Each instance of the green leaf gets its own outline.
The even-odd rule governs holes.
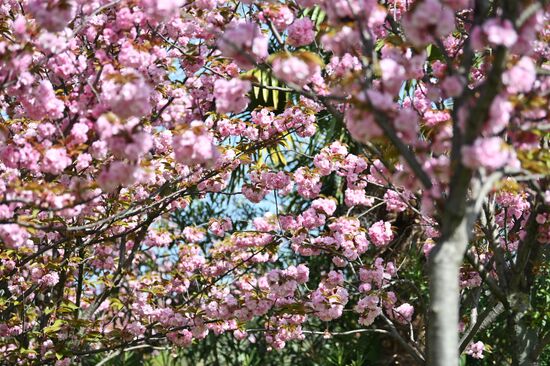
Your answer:
[[[60,305],[58,311],[62,313],[71,313],[80,308],[73,303],[73,302],[66,300]]]
[[[56,319],[54,323],[50,326],[44,328],[43,331],[46,335],[53,333],[58,332],[66,322],[65,320],[60,319]]]
[[[429,61],[433,61],[437,60],[444,61],[444,56],[441,50],[437,47],[431,44],[429,45],[428,45],[426,49],[427,53],[427,57]]]
[[[244,79],[250,80],[257,85],[252,86],[251,99],[249,109],[254,109],[257,107],[263,107],[272,108],[278,111],[282,111],[284,108],[289,94],[290,93],[274,89],[281,86],[281,84],[277,79],[273,77],[269,71],[258,69],[252,69],[240,75]]]

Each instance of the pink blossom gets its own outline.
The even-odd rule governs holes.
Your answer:
[[[536,79],[536,68],[532,59],[525,56],[520,59],[518,63],[509,70],[504,73],[502,77],[502,81],[507,87],[508,93],[515,93],[528,92],[532,89]]]
[[[478,287],[482,284],[482,279],[478,272],[472,271],[463,271],[460,275],[460,287],[463,288],[473,288]]]
[[[402,84],[405,79],[405,68],[394,60],[389,58],[385,58],[380,61],[379,65],[381,70],[384,87],[388,92],[392,94],[396,94],[400,89]]]
[[[472,30],[471,39],[472,47],[477,50],[482,49],[486,42],[492,45],[502,45],[506,47],[511,47],[517,42],[518,36],[511,21],[507,19],[491,18],[484,23],[481,27],[477,27]]]
[[[507,47],[511,47],[515,43],[517,39],[517,34],[515,30],[511,21],[506,19],[502,20],[496,18],[492,18],[485,22],[482,26],[482,28],[487,37],[488,41],[492,44],[497,45],[503,45]]]
[[[374,89],[370,89],[366,91],[366,98],[376,109],[384,111],[391,111],[395,106],[392,95],[386,92],[382,92],[378,90]]]
[[[385,246],[389,244],[394,238],[394,234],[391,227],[391,223],[381,220],[371,225],[368,231],[369,237],[374,245],[379,246]]]
[[[184,236],[187,241],[194,243],[204,240],[205,236],[205,232],[201,228],[188,226],[184,228],[183,233]]]
[[[51,148],[46,151],[43,157],[41,164],[41,170],[46,173],[57,175],[63,172],[64,169],[69,166],[72,162],[71,158],[69,157],[65,148]]]
[[[354,311],[360,314],[359,322],[361,325],[368,326],[372,324],[378,315],[382,314],[382,310],[380,307],[380,298],[377,296],[365,296],[357,302],[354,308]]]
[[[110,75],[104,81],[102,85],[102,98],[106,104],[108,104],[113,112],[122,118],[135,117],[140,117],[150,113],[151,109],[150,99],[152,90],[141,74],[137,71],[131,68],[127,68],[120,71],[120,75]]]
[[[240,66],[244,68],[250,68],[255,61],[262,61],[268,57],[268,40],[262,33],[257,24],[249,22],[243,22],[239,23],[232,23],[225,32],[217,44],[224,56],[231,58]]]
[[[464,88],[464,81],[458,76],[448,76],[442,81],[441,85],[442,89],[448,97],[455,97],[459,96],[462,92]]]
[[[121,144],[119,152],[114,150],[116,149],[111,146],[113,153],[118,153],[120,156],[132,161],[138,160],[150,150],[153,146],[153,141],[151,136],[149,133],[142,131],[143,132],[138,132],[125,139],[128,140]]]
[[[295,278],[298,283],[302,284],[307,282],[309,278],[309,269],[306,265],[302,264],[300,264],[296,267],[296,271]]]
[[[320,40],[323,47],[324,48],[333,52],[335,55],[340,56],[350,52],[357,47],[357,45],[361,42],[359,34],[355,29],[347,25],[342,27],[335,33],[328,33],[323,35]]]
[[[136,321],[127,325],[126,330],[130,333],[135,336],[140,336],[144,334],[146,329],[144,325],[137,321]]]
[[[448,7],[442,4],[437,0],[424,0],[414,7],[414,9],[406,14],[402,20],[402,24],[405,34],[412,44],[416,46],[423,46],[429,44],[434,39],[433,37],[439,38],[447,35],[453,31],[455,27],[454,16],[454,12]]]
[[[120,51],[118,55],[118,59],[121,65],[128,67],[139,69],[142,68],[147,67],[155,61],[155,57],[153,54],[137,50],[132,44],[131,42],[126,42],[121,45]]]
[[[209,230],[214,234],[217,236],[222,237],[225,235],[225,232],[233,229],[233,225],[231,220],[227,218],[219,220],[213,220],[209,226]]]
[[[316,174],[301,166],[294,174],[294,179],[298,189],[298,192],[302,197],[310,199],[318,196],[321,189],[320,177]]]
[[[173,242],[173,239],[169,232],[158,230],[149,230],[144,240],[144,244],[150,247],[166,247]]]
[[[78,171],[83,170],[90,166],[90,164],[92,161],[92,157],[90,154],[84,153],[85,154],[80,154],[76,159],[76,164],[75,166]]]
[[[507,164],[511,158],[510,150],[507,148],[503,140],[499,137],[489,137],[487,138],[479,138],[474,141],[473,145],[462,147],[462,161],[464,165],[470,168],[475,169],[480,167],[484,167],[492,170],[500,168]]]
[[[276,172],[268,171],[262,171],[259,178],[255,177],[251,172],[251,178],[254,182],[259,183],[267,189],[272,190],[282,190],[283,192],[289,189],[289,186],[292,187],[292,183],[290,177],[288,173],[283,171]]]
[[[443,2],[454,10],[456,11],[465,9],[473,7],[473,0],[442,0]]]
[[[88,138],[87,134],[89,130],[89,128],[87,124],[83,123],[77,123],[72,127],[71,132],[71,134],[72,142],[76,144],[81,144],[86,142]]]
[[[279,215],[279,220],[281,224],[282,229],[287,231],[291,230],[295,230],[299,228],[299,224],[295,217],[287,215]]]
[[[37,120],[48,118],[56,119],[62,117],[65,106],[61,100],[57,98],[51,82],[47,80],[42,80],[37,87],[33,89],[29,96],[22,99],[21,102],[29,118]]]
[[[260,186],[255,186],[248,184],[243,184],[242,188],[241,189],[244,196],[249,200],[254,203],[259,203],[267,194],[268,193],[266,189]]]
[[[422,251],[425,257],[428,258],[430,254],[431,251],[435,246],[436,245],[432,239],[427,239],[429,240],[426,240],[422,247]]]
[[[321,2],[320,0],[296,0],[296,1],[300,6],[305,7],[312,7]]]
[[[287,43],[292,46],[297,47],[304,46],[309,44],[313,42],[315,37],[314,24],[308,17],[295,20],[288,28],[288,34]]]
[[[20,36],[24,36],[27,30],[27,21],[24,15],[21,14],[17,16],[13,22],[13,29],[14,33]]]
[[[353,189],[355,188],[347,188],[345,192],[345,203],[347,207],[356,206],[370,206],[374,203],[374,199],[371,197],[367,197],[364,188]]]
[[[397,212],[401,212],[406,210],[408,206],[399,193],[393,190],[387,190],[383,198],[386,205],[388,211]]]
[[[48,66],[52,69],[56,76],[65,78],[72,76],[78,72],[83,70],[86,66],[86,62],[83,56],[76,57],[73,53],[69,53],[65,52],[57,55],[52,58],[48,61]]]
[[[399,109],[398,113],[394,121],[394,124],[398,132],[398,136],[406,143],[413,145],[417,142],[418,133],[420,129],[419,120],[419,116],[417,112],[411,108],[403,108]]]
[[[501,95],[497,95],[494,99],[491,105],[489,112],[489,117],[487,122],[484,128],[484,132],[491,134],[496,134],[501,132],[510,122],[514,108],[511,102]]]
[[[181,330],[167,333],[167,339],[172,343],[177,346],[181,346],[185,347],[190,345],[191,344],[193,339],[193,335],[189,330],[185,329]]]
[[[343,277],[341,272],[332,271],[328,274],[327,278],[320,283],[318,289],[314,291],[311,295],[310,305],[321,320],[326,321],[338,318],[342,315],[344,306],[348,301],[348,292],[341,286],[343,283]]]
[[[28,3],[29,10],[39,24],[49,31],[55,32],[63,30],[76,15],[77,5],[73,0],[30,0]]]
[[[510,192],[503,191],[499,193],[496,197],[496,201],[501,207],[506,209],[506,215],[508,220],[521,218],[524,213],[530,208],[530,204],[527,200],[525,196],[521,195],[514,194]],[[505,217],[504,213],[497,215],[496,220],[498,224],[504,226],[504,221]],[[512,222],[507,222],[508,225]]]
[[[55,134],[56,130],[56,126],[49,122],[45,122],[47,123],[41,123],[37,128],[38,135],[42,138],[45,139]]]
[[[262,11],[259,15],[260,19],[266,22],[272,22],[276,29],[280,32],[284,31],[294,20],[294,15],[290,8],[284,5],[275,5],[273,6],[268,6],[266,10]]]
[[[183,0],[139,0],[139,5],[141,6],[145,13],[152,17],[154,19],[159,21],[164,19],[170,17],[177,15],[179,8],[184,5],[185,1]]]
[[[22,227],[16,224],[0,224],[0,237],[5,245],[9,248],[16,249],[27,245],[30,238],[30,234]]]
[[[378,126],[372,113],[368,111],[354,108],[349,108],[344,115],[344,121],[349,132],[354,139],[360,142],[366,142],[377,137],[382,136],[382,130]]]
[[[332,1],[325,1],[324,6],[330,19],[335,22],[338,22],[348,18],[354,19],[359,17],[366,18],[377,10],[377,2],[374,0],[334,0]],[[372,27],[372,24],[368,25]]]
[[[70,358],[62,358],[64,359],[56,360],[55,365],[56,366],[70,366],[72,364],[73,360]]]
[[[331,199],[320,198],[313,201],[312,206],[315,210],[320,211],[321,211],[327,215],[332,215],[335,211],[337,206],[335,200]]]
[[[414,314],[414,307],[408,303],[404,303],[398,307],[393,309],[392,310],[393,317],[400,323],[402,324],[406,324],[410,323],[412,319],[412,315]]]
[[[181,163],[186,165],[203,164],[212,164],[218,159],[219,154],[211,136],[206,131],[201,122],[194,122],[191,124],[192,128],[173,138],[173,147],[176,160]]]
[[[93,142],[90,148],[90,153],[93,158],[100,160],[102,160],[106,158],[108,151],[107,143],[102,140],[98,140]]]
[[[52,271],[42,276],[39,282],[42,285],[48,287],[52,287],[56,285],[59,281],[59,276],[57,272],[53,271]]]
[[[12,208],[10,208],[10,206],[5,204],[1,204],[0,207],[0,220],[4,220],[8,219],[12,217],[14,213]]]
[[[274,74],[275,76],[285,82],[292,83],[299,86],[303,86],[311,81],[312,77],[319,71],[319,67],[315,64],[309,63],[297,57],[292,56],[290,57],[278,57],[274,60],[272,65]]]
[[[480,341],[477,342],[469,344],[466,350],[466,354],[471,356],[476,359],[483,359],[484,357],[483,353],[484,349],[484,343]]]
[[[211,10],[215,9],[218,4],[218,0],[198,0],[194,2],[194,6],[195,6],[200,9],[207,10]]]
[[[238,113],[243,111],[247,106],[249,102],[249,98],[245,96],[251,88],[251,82],[234,78],[229,80],[220,79],[215,82],[214,87],[214,92],[213,94],[216,99],[216,111],[219,113]]]
[[[342,77],[348,73],[355,72],[361,70],[361,64],[358,58],[346,52],[342,57],[334,56],[331,59],[329,64],[327,65],[326,70],[329,75],[337,78]]]
[[[447,65],[443,62],[439,60],[435,60],[431,65],[434,76],[438,78],[442,78],[445,76],[447,69]]]
[[[119,161],[115,161],[103,169],[98,178],[98,182],[103,191],[107,192],[111,192],[120,186],[124,186],[125,187],[133,185],[138,179],[139,170],[133,165]]]

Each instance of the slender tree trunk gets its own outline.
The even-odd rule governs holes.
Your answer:
[[[441,241],[430,255],[429,269],[430,279],[430,308],[428,328],[428,352],[427,365],[432,366],[458,366],[459,360],[459,333],[458,329],[459,319],[460,298],[459,277],[463,254],[468,242],[467,224],[466,219],[462,218],[457,225],[453,225],[447,230],[448,234],[443,236]]]

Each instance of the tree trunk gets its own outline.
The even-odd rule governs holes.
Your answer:
[[[440,242],[430,255],[429,267],[430,283],[430,308],[428,328],[428,350],[427,365],[432,366],[458,366],[459,362],[459,329],[458,331],[460,300],[459,275],[464,251],[468,243],[467,221],[463,217],[458,224],[448,230],[449,234],[443,236]]]

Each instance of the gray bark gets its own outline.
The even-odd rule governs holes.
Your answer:
[[[458,366],[459,358],[459,330],[458,332],[460,300],[459,276],[463,255],[468,242],[467,220],[463,218],[451,231],[432,252],[430,256],[430,310],[428,328],[428,366]]]

